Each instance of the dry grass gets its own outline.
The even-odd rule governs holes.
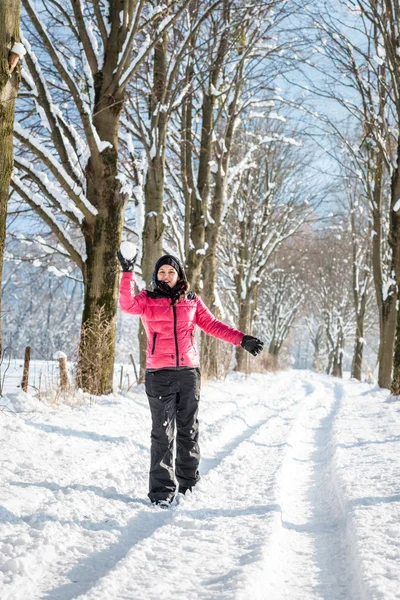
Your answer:
[[[280,370],[279,362],[277,358],[272,355],[267,351],[263,351],[259,356],[255,357],[249,356],[247,362],[246,374],[257,373],[276,372]]]

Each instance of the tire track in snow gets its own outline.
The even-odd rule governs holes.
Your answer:
[[[181,506],[172,510],[171,519],[166,520],[148,536],[120,548],[120,560],[113,563],[93,585],[81,598],[96,600],[112,595],[118,598],[129,598],[144,597],[148,600],[159,598],[161,593],[165,599],[175,597],[177,581],[185,581],[185,596],[204,599],[215,598],[219,600],[235,598],[244,570],[249,566],[260,561],[266,534],[279,513],[280,507],[271,501],[273,487],[289,428],[294,424],[299,390],[289,385],[292,396],[287,404],[281,392],[288,389],[287,378],[285,384],[272,389],[273,398],[279,397],[279,402],[285,403],[281,411],[290,413],[290,419],[277,415],[276,411],[264,404],[264,419],[232,439],[219,450],[219,462],[210,469],[193,495]],[[149,561],[158,578],[151,590],[147,590]],[[265,463],[265,453],[269,455],[270,463]],[[243,490],[243,478],[247,487]],[[127,570],[131,576],[126,577]]]
[[[282,509],[281,522],[277,524],[267,546],[264,567],[259,586],[253,587],[254,598],[302,600],[358,600],[360,596],[354,584],[354,578],[348,566],[351,562],[346,544],[346,525],[335,490],[332,469],[332,426],[343,396],[343,387],[338,383],[327,386],[321,382],[312,390],[309,383],[305,383],[305,389],[312,393],[306,398],[296,424],[288,440],[290,449],[283,463],[279,477],[279,494],[277,500]]]
[[[294,394],[295,389],[291,388],[290,392],[287,391],[287,381],[285,384],[277,386],[273,390],[274,398],[279,397],[279,406],[275,407],[260,401],[259,397],[255,402],[250,402],[241,409],[247,411],[250,409],[261,409],[264,414],[261,419],[258,418],[253,424],[249,424],[243,416],[236,413],[225,415],[216,422],[206,425],[202,431],[201,435],[205,440],[204,446],[206,451],[202,455],[200,466],[200,471],[203,478],[219,466],[224,459],[228,457],[244,442],[254,436],[259,429],[269,421],[275,418],[289,421],[291,417],[285,417],[286,413],[290,415],[295,405],[301,398],[301,393],[299,399],[298,392]],[[207,444],[207,437],[211,437],[212,449],[213,456],[207,456],[211,453],[210,443]],[[238,407],[238,400],[233,400],[234,404]],[[203,448],[203,442],[201,439],[201,448]],[[236,434],[232,435],[236,430]]]
[[[161,512],[149,506],[137,506],[131,504],[132,511],[135,515],[124,524],[118,527],[116,522],[110,527],[118,533],[118,539],[102,549],[96,549],[83,557],[78,563],[54,577],[55,586],[49,590],[44,582],[38,591],[40,597],[56,600],[71,600],[79,595],[86,595],[99,579],[107,577],[136,545],[150,541],[159,534],[161,529],[169,526],[174,516],[173,512]],[[270,407],[265,404],[261,406],[259,397],[253,400],[254,396],[249,399],[240,394],[230,402],[230,407],[221,407],[216,411],[224,414],[214,425],[218,431],[215,440],[227,440],[224,430],[230,431],[233,421],[238,419],[237,415],[239,404],[246,404],[240,408],[247,410],[256,410],[260,408],[271,416],[252,425],[248,425],[242,417],[242,425],[245,424],[245,430],[238,436],[228,437],[228,443],[221,446],[213,465],[208,467],[207,472],[217,467],[223,459],[234,451],[236,447],[251,436],[271,418],[275,417],[278,409]],[[74,484],[64,487],[51,483],[36,484],[32,483],[23,485],[47,488],[42,491],[72,491],[75,487],[83,492],[86,487],[89,491],[96,488],[92,486],[79,486]],[[97,524],[83,521],[79,526],[94,533],[94,529],[107,531],[109,527],[101,521]],[[111,494],[110,501],[121,500],[125,505],[128,499],[125,495]],[[58,426],[50,425],[45,426],[46,431],[58,431]],[[283,386],[274,388],[274,396],[282,394]],[[260,507],[256,510],[261,514],[264,508]],[[100,488],[96,489],[97,495],[101,492]],[[89,443],[92,438],[86,436]],[[106,501],[106,495],[101,494]],[[114,511],[111,505],[109,511]],[[48,500],[46,496],[45,507]],[[270,508],[266,507],[267,513]]]

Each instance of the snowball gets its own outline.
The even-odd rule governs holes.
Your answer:
[[[26,54],[26,50],[23,44],[16,42],[11,49],[11,52],[17,55],[21,58]]]
[[[120,251],[123,257],[128,260],[132,260],[136,255],[137,254],[137,250],[136,245],[132,243],[127,241],[123,241],[120,247]]]

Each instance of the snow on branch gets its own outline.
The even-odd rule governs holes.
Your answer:
[[[26,60],[30,75],[23,69],[23,78],[32,91],[39,105],[36,104],[37,110],[41,117],[42,123],[49,129],[52,140],[64,167],[68,173],[76,182],[83,184],[83,174],[81,169],[77,168],[78,160],[79,160],[75,150],[75,144],[76,138],[68,131],[69,134],[66,138],[64,133],[65,127],[61,112],[57,106],[53,104],[53,100],[49,89],[38,60],[28,40],[27,41],[22,33],[21,37],[27,49],[27,55]],[[47,124],[43,123],[43,116],[40,111],[44,111],[47,120]],[[74,159],[74,164],[72,161],[72,156]]]
[[[132,28],[131,41],[126,47],[125,53],[120,62],[117,72],[119,91],[126,87],[127,84],[144,60],[154,48],[159,41],[159,40],[186,9],[191,0],[184,0],[175,13],[164,18],[157,27],[157,28],[152,40],[150,36],[146,36],[146,40],[140,49],[134,60],[132,60],[126,69],[126,65],[132,52],[133,41],[133,37],[137,32]]]
[[[34,136],[27,130],[22,128],[19,123],[15,123],[14,131],[15,137],[21,141],[43,161],[72,200],[85,216],[90,218],[91,215],[97,215],[97,210],[87,199],[82,188],[76,182],[75,183],[62,166],[45,146]]]
[[[59,186],[54,182],[50,180],[46,173],[35,168],[35,166],[30,162],[19,156],[15,156],[14,160],[16,167],[22,170],[29,175],[30,179],[36,183],[40,187],[42,191],[51,201],[58,208],[69,218],[76,224],[79,225],[83,219],[83,214],[67,196],[66,198],[65,190],[59,188]]]
[[[99,69],[98,57],[94,47],[95,39],[93,33],[90,29],[88,21],[84,16],[83,12],[82,1],[80,0],[71,0],[72,5],[77,26],[82,46],[84,52],[92,75],[96,73]]]
[[[95,156],[97,153],[101,153],[105,146],[109,142],[101,142],[93,125],[91,114],[93,108],[85,99],[78,87],[62,55],[56,48],[53,43],[45,25],[38,16],[37,12],[32,4],[32,0],[22,0],[25,9],[30,19],[46,49],[59,75],[68,88],[79,112],[91,154]],[[93,87],[93,82],[89,80],[88,85]],[[92,100],[94,96],[92,93]]]
[[[57,221],[55,216],[51,210],[46,206],[42,197],[36,193],[32,191],[23,183],[19,177],[14,174],[12,177],[12,186],[15,190],[28,205],[35,210],[46,223],[73,260],[84,274],[84,266],[86,258],[74,244],[68,233]]]

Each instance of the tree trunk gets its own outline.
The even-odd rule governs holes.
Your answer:
[[[221,224],[221,220],[225,187],[224,178],[219,171],[216,178],[216,184],[211,213],[212,219],[208,224],[206,230],[206,237],[207,249],[202,267],[203,279],[203,290],[202,297],[205,303],[217,318],[222,317],[216,303],[216,297],[215,292],[216,286],[217,264],[216,254]],[[202,333],[201,344],[201,367],[203,372],[206,377],[218,377],[218,361],[219,341],[215,338],[206,335]]]
[[[187,272],[192,289],[197,293],[201,294],[201,276],[204,271],[206,236],[206,230],[205,215],[208,201],[210,186],[210,162],[212,158],[214,124],[214,113],[216,98],[211,89],[217,87],[220,74],[226,58],[229,36],[228,26],[222,33],[215,56],[210,65],[208,88],[203,91],[203,98],[201,116],[202,121],[200,146],[198,159],[195,155],[194,160],[198,161],[197,188],[197,193],[191,187],[190,202],[190,240],[192,244],[189,249],[189,253],[187,257]],[[223,1],[224,22],[229,22],[229,2]],[[192,114],[186,114],[186,128],[192,121]],[[190,149],[187,142],[191,142],[186,135],[186,150]],[[186,164],[188,167],[191,157],[186,156]],[[203,357],[203,342],[206,337],[202,337],[202,355]],[[193,109],[191,102],[189,110]],[[204,351],[208,352],[206,347]]]
[[[112,96],[106,93],[107,87],[113,76],[114,63],[111,55],[106,61],[102,72],[95,79],[95,103],[93,124],[101,141],[111,144],[100,152],[92,152],[86,168],[87,196],[89,201],[98,211],[97,215],[86,217],[82,225],[82,231],[85,240],[86,258],[84,269],[84,305],[82,317],[81,335],[77,368],[77,383],[84,391],[97,395],[112,393],[113,387],[113,372],[115,353],[116,325],[120,276],[116,252],[121,242],[126,196],[121,193],[121,183],[117,178],[118,172],[118,139],[120,115],[125,97],[125,91]],[[117,53],[118,47],[114,46],[113,52]]]
[[[394,349],[393,370],[393,376],[391,386],[391,393],[395,396],[400,396],[400,311],[397,312],[396,336]]]
[[[334,351],[333,357],[332,374],[334,377],[343,378],[343,352],[344,338],[342,333],[340,333],[336,341],[336,345]]]
[[[337,363],[337,345],[338,347],[337,341],[335,341],[332,335],[331,330],[329,314],[327,312],[325,315],[325,328],[326,338],[328,353],[328,362],[326,372],[326,374],[333,374],[333,372]]]
[[[355,342],[351,373],[352,377],[360,381],[362,377],[362,366],[364,342],[363,338],[364,334],[364,323],[368,299],[370,278],[369,273],[369,258],[370,254],[367,250],[365,258],[366,263],[363,270],[363,280],[360,282],[358,260],[357,255],[358,251],[359,241],[357,234],[357,227],[354,208],[352,206],[351,215],[352,247],[353,255],[353,295],[354,309],[356,317],[356,323]]]
[[[164,171],[164,157],[155,156],[149,165],[144,191],[145,191],[145,219],[142,240],[143,247],[141,269],[142,267],[142,276],[147,288],[151,290],[151,281],[155,263],[163,252],[162,244],[164,227],[163,222]],[[147,338],[142,324],[140,321],[139,328],[140,368],[139,381],[143,383],[145,373]]]
[[[316,372],[322,372],[323,370],[321,358],[320,354],[321,348],[321,344],[323,332],[322,328],[319,326],[316,332],[314,337],[310,338],[314,348],[312,369]]]
[[[326,374],[331,374],[333,362],[333,356],[334,352],[332,351],[331,350],[328,354],[328,361],[326,369]]]
[[[216,309],[215,292],[217,269],[216,253],[219,241],[226,190],[228,172],[235,125],[237,117],[236,110],[240,89],[240,83],[236,83],[233,97],[228,110],[229,117],[227,123],[223,146],[218,147],[218,153],[219,159],[218,170],[215,176],[215,185],[211,209],[211,218],[206,228],[206,249],[205,258],[202,266],[203,286],[203,300],[213,313]],[[217,340],[203,335],[201,349],[204,360],[201,364],[206,376],[217,376],[218,366],[218,345]]]
[[[391,215],[390,224],[389,241],[392,251],[392,272],[395,276],[397,290],[399,290],[400,282],[400,216],[398,211],[393,210],[400,193],[400,172],[398,167],[393,171],[391,186]],[[400,311],[397,311],[396,328],[394,349],[393,362],[393,375],[390,388],[393,395],[397,396],[400,395]],[[399,140],[397,152],[398,161],[400,157],[400,140]]]
[[[13,166],[13,141],[14,109],[20,81],[20,69],[19,64],[10,78],[8,60],[9,51],[15,42],[19,42],[20,0],[1,0],[0,5],[0,282],[2,277],[6,231],[6,221],[10,182]],[[2,349],[2,330],[0,321],[0,356]],[[1,290],[0,292],[0,316],[1,314]]]
[[[240,301],[239,312],[238,329],[251,335],[252,333],[252,319],[251,300],[254,295],[248,295],[245,299]],[[239,345],[236,349],[236,360],[235,371],[249,373],[249,359],[250,355]]]
[[[374,284],[379,314],[379,325],[380,337],[378,355],[378,386],[389,389],[391,384],[395,333],[396,327],[396,297],[395,286],[391,286],[385,299],[382,294],[383,285],[382,264],[382,203],[383,195],[382,182],[384,162],[381,150],[377,157],[374,175],[373,204],[372,216],[373,220],[372,253],[372,264]]]
[[[203,265],[203,292],[202,297],[206,305],[217,318],[221,318],[220,310],[216,304],[215,288],[217,267],[216,262],[216,247],[214,243],[207,252]],[[218,368],[218,362],[219,340],[202,332],[201,337],[201,368],[205,377],[218,377],[219,373]]]
[[[190,238],[192,245],[189,249],[189,253],[187,258],[188,272],[188,276],[192,289],[197,293],[201,292],[200,285],[201,275],[203,264],[205,257],[205,207],[207,206],[210,181],[210,165],[212,145],[213,117],[213,112],[215,100],[214,96],[206,92],[203,97],[202,112],[202,128],[200,148],[197,184],[198,194],[190,193]],[[187,113],[186,120],[187,128],[192,121],[192,116]],[[186,162],[188,167],[191,158],[187,157]],[[189,141],[186,136],[186,148],[188,151],[188,145]]]
[[[396,333],[396,322],[397,316],[396,301],[397,295],[393,293],[392,295],[387,297],[382,303],[382,308],[380,312],[380,338],[378,356],[379,365],[378,378],[378,385],[383,388],[390,389],[392,380],[392,375],[395,339]]]
[[[400,215],[397,209],[397,204],[400,197],[400,168],[399,164],[400,156],[400,139],[399,137],[397,149],[397,159],[396,164],[398,165],[393,171],[391,185],[390,229],[389,234],[389,241],[392,251],[392,272],[395,276],[397,293],[400,287]],[[393,395],[400,396],[400,311],[397,311],[397,321],[393,362],[393,376],[391,384],[391,391]]]
[[[276,339],[272,339],[269,345],[269,349],[268,350],[269,354],[275,358],[277,358],[278,357],[281,346]]]
[[[313,354],[313,358],[312,367],[313,371],[317,372],[317,373],[321,372],[321,358],[318,350],[315,350]]]
[[[151,147],[148,154],[148,168],[144,187],[145,203],[145,218],[142,239],[142,277],[149,290],[155,263],[162,254],[163,250],[162,246],[164,229],[163,220],[163,204],[165,180],[165,150],[168,118],[166,112],[160,108],[164,102],[167,91],[166,86],[168,36],[166,32],[155,47],[153,63],[153,85],[149,105],[149,117],[151,121]],[[142,323],[140,323],[139,330],[140,364],[139,382],[144,382],[146,360],[146,350],[147,340]]]
[[[200,278],[200,268],[196,274],[193,269],[194,265],[189,265],[189,256],[191,244],[191,230],[192,208],[195,205],[196,195],[192,159],[193,149],[193,92],[191,89],[183,101],[182,110],[181,143],[181,177],[183,192],[185,199],[185,216],[184,239],[184,246],[187,276],[193,290],[196,288],[199,292],[198,285]],[[191,86],[194,74],[194,68],[192,60],[190,58],[186,71],[186,79],[185,84],[187,87]]]
[[[338,349],[336,347],[334,355],[332,371],[332,375],[335,377],[342,378],[341,357],[341,355]]]
[[[84,303],[77,373],[77,384],[85,391],[98,395],[111,393],[113,388],[113,369],[115,353],[116,322],[119,288],[119,269],[114,250],[121,244],[124,208],[124,199],[120,192],[120,184],[116,177],[118,170],[118,160],[116,148],[105,148],[100,157],[100,161],[89,160],[87,171],[87,198],[98,208],[98,215],[89,222],[85,220],[83,228],[87,258],[85,263],[84,284]],[[98,131],[102,130],[98,125]]]
[[[357,315],[356,333],[355,340],[354,352],[352,364],[352,369],[351,376],[357,380],[361,381],[362,377],[362,369],[363,353],[364,343],[363,339],[364,329],[364,322],[365,314]]]

